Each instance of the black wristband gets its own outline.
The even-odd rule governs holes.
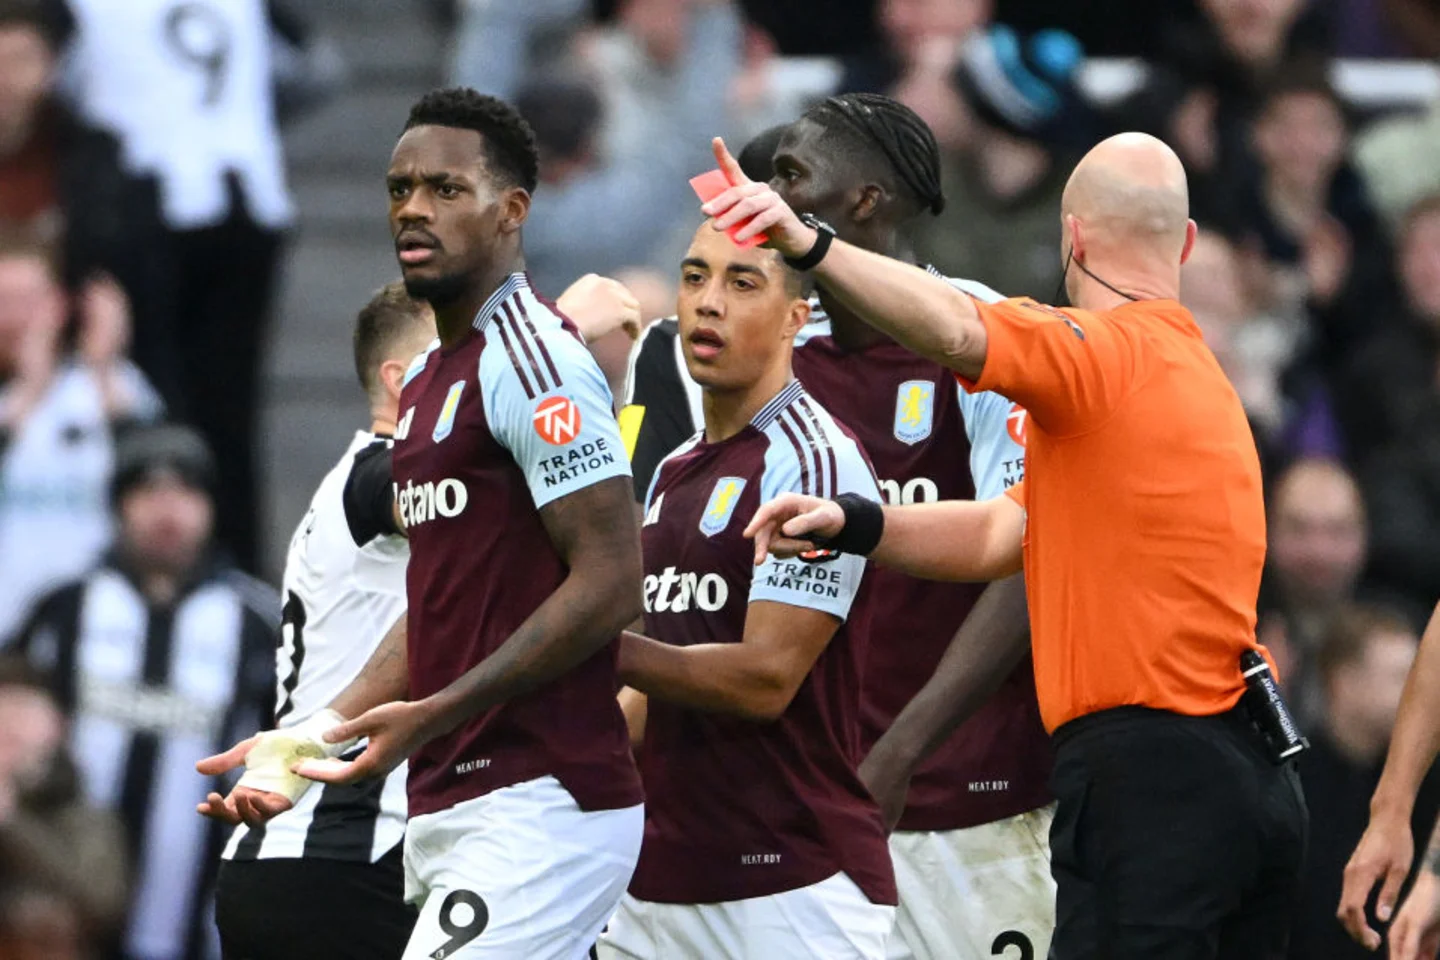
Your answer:
[[[798,257],[784,257],[784,262],[793,269],[802,272],[809,271],[818,265],[825,257],[835,236],[834,228],[808,213],[800,216],[801,221],[815,230],[817,234],[815,242],[808,252]]]
[[[818,547],[861,556],[868,555],[877,547],[883,534],[884,516],[881,504],[855,493],[845,493],[833,499],[844,512],[845,521],[841,531],[834,537],[812,536],[808,538]]]

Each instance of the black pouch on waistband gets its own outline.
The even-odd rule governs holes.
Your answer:
[[[1307,739],[1301,734],[1292,714],[1284,701],[1267,660],[1255,650],[1245,650],[1240,659],[1240,665],[1247,689],[1242,699],[1245,710],[1265,741],[1273,760],[1277,765],[1293,759],[1309,747]]]

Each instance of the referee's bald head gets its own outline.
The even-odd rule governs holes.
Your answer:
[[[1162,249],[1177,259],[1185,242],[1188,219],[1188,191],[1184,168],[1176,153],[1159,139],[1142,133],[1123,133],[1107,139],[1090,151],[1077,165],[1062,196],[1062,211],[1096,227],[1105,241],[1123,244],[1141,243]]]
[[[1150,135],[1131,132],[1112,136],[1091,149],[1078,163],[1067,184],[1062,199],[1062,237],[1060,255],[1067,267],[1065,281],[1071,304],[1082,307],[1100,304],[1113,293],[1128,299],[1174,299],[1179,296],[1180,268],[1193,246],[1197,228],[1189,218],[1187,177],[1179,157],[1165,143]],[[1072,259],[1079,269],[1068,269]]]

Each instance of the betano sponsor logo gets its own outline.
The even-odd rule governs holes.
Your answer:
[[[462,513],[468,502],[468,493],[463,482],[451,477],[436,482],[431,480],[419,485],[410,480],[397,492],[397,500],[402,522],[407,530],[438,518],[453,518]]]
[[[699,574],[690,572],[678,572],[674,566],[668,566],[658,575],[647,575],[644,579],[644,609],[651,613],[683,613],[689,611],[693,606],[704,612],[716,612],[724,607],[729,597],[729,586],[722,577],[714,573]]]

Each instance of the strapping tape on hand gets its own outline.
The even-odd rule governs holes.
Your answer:
[[[328,709],[320,711],[294,727],[264,732],[246,757],[246,771],[236,785],[282,795],[293,805],[314,782],[292,772],[291,767],[298,762],[309,759],[333,759],[343,754],[357,741],[353,738],[335,743],[327,743],[322,736],[345,720],[337,712]]]

